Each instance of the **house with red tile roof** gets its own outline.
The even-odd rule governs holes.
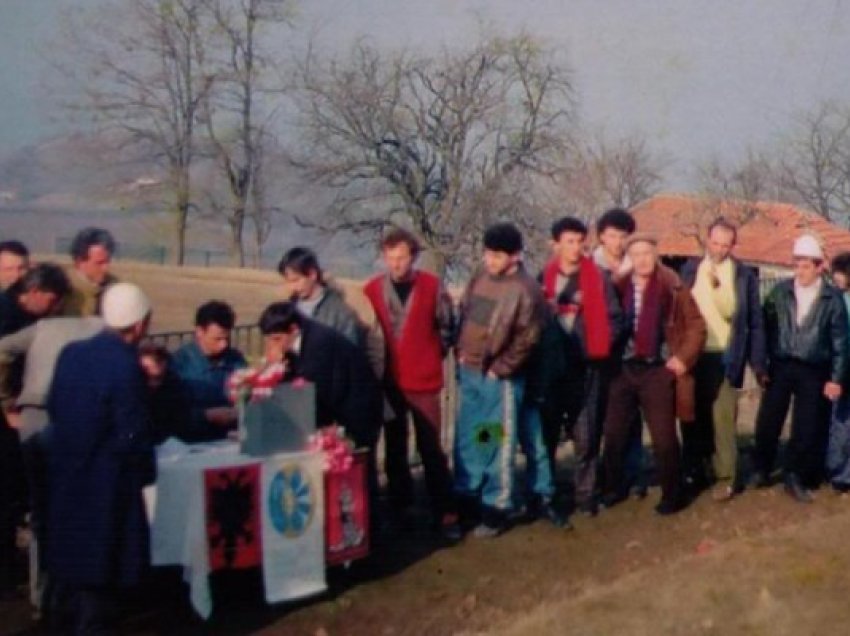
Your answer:
[[[703,251],[701,244],[707,227],[713,219],[722,216],[738,227],[738,239],[734,254],[737,258],[761,269],[786,269],[792,266],[792,249],[794,240],[803,233],[811,233],[820,241],[828,259],[843,251],[850,251],[850,231],[834,224],[815,213],[791,204],[762,201],[721,200],[703,196],[679,194],[658,194],[631,208],[639,231],[650,232],[659,238],[659,253],[671,260],[702,255]]]

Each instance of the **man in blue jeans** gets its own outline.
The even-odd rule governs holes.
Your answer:
[[[455,489],[464,504],[462,513],[480,505],[481,521],[473,534],[477,537],[494,537],[505,529],[507,516],[513,505],[514,458],[517,440],[517,419],[523,392],[523,373],[526,361],[540,333],[540,293],[534,280],[527,275],[521,265],[522,235],[513,224],[501,223],[489,227],[484,235],[484,266],[472,279],[465,290],[460,307],[460,330],[457,347],[460,404],[454,447]]]

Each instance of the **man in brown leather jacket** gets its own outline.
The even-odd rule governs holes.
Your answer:
[[[681,488],[680,450],[676,428],[676,417],[692,421],[694,409],[694,383],[690,373],[703,347],[706,336],[706,325],[690,292],[675,272],[659,263],[656,238],[639,232],[628,239],[628,254],[634,265],[634,273],[617,284],[626,318],[625,334],[620,343],[620,364],[612,377],[604,431],[606,448],[606,482],[609,488],[602,501],[611,506],[626,496],[615,487],[622,483],[623,457],[631,421],[637,408],[643,412],[651,435],[662,493],[656,512],[663,515],[675,513],[684,506],[685,500]]]
[[[454,451],[455,489],[467,513],[480,505],[481,523],[473,534],[478,537],[494,537],[502,531],[513,503],[514,458],[517,441],[517,415],[522,399],[525,364],[540,334],[543,304],[538,286],[521,266],[522,235],[513,224],[499,223],[488,228],[484,235],[484,267],[468,284],[460,305],[460,328],[456,352],[458,367],[460,409],[457,420]]]

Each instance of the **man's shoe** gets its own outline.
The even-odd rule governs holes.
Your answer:
[[[751,486],[758,489],[762,489],[771,487],[773,485],[770,476],[766,473],[762,471],[756,471],[753,475],[750,482]]]
[[[656,505],[655,510],[656,514],[663,516],[673,515],[681,511],[685,506],[684,500],[680,498],[675,500],[663,500]]]
[[[709,487],[709,481],[704,471],[694,471],[684,477],[684,486],[687,493],[690,497],[695,498],[701,493]]]
[[[785,491],[788,494],[799,503],[813,503],[814,498],[810,490],[803,486],[798,476],[792,473],[785,476]]]
[[[716,502],[727,502],[735,496],[735,491],[732,485],[728,483],[719,483],[712,489],[712,499]]]
[[[475,538],[484,539],[497,538],[504,530],[504,526],[500,525],[496,526],[482,523],[474,528],[472,535]]]
[[[619,503],[627,499],[627,495],[621,492],[610,492],[603,495],[601,501],[601,505],[603,509],[607,509],[611,508],[615,506]]]
[[[850,492],[850,484],[843,483],[839,482],[833,482],[831,485],[834,491],[838,494],[845,494]]]
[[[642,500],[646,498],[648,494],[648,489],[646,484],[636,484],[631,487],[630,492],[631,496],[638,500]]]
[[[541,507],[540,512],[540,516],[546,519],[557,528],[567,530],[572,530],[573,528],[567,515],[561,512],[550,502],[544,502]]]
[[[595,500],[589,500],[585,501],[578,505],[577,510],[581,515],[588,517],[595,517],[598,513],[598,506]]]
[[[443,515],[441,519],[435,524],[437,533],[441,539],[452,543],[460,541],[463,537],[463,533],[459,521],[458,514],[448,513]]]

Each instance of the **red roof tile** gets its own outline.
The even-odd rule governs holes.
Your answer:
[[[741,260],[757,264],[790,267],[792,263],[792,249],[794,240],[803,233],[812,233],[820,240],[828,259],[843,251],[850,251],[850,231],[831,223],[819,215],[788,203],[764,202],[748,203],[732,200],[719,201],[699,196],[672,194],[660,194],[643,201],[631,209],[640,231],[650,232],[659,237],[659,252],[669,256],[700,256],[703,250],[696,238],[697,229],[703,236],[706,227],[716,216],[723,216],[739,227],[737,245],[733,254]]]

